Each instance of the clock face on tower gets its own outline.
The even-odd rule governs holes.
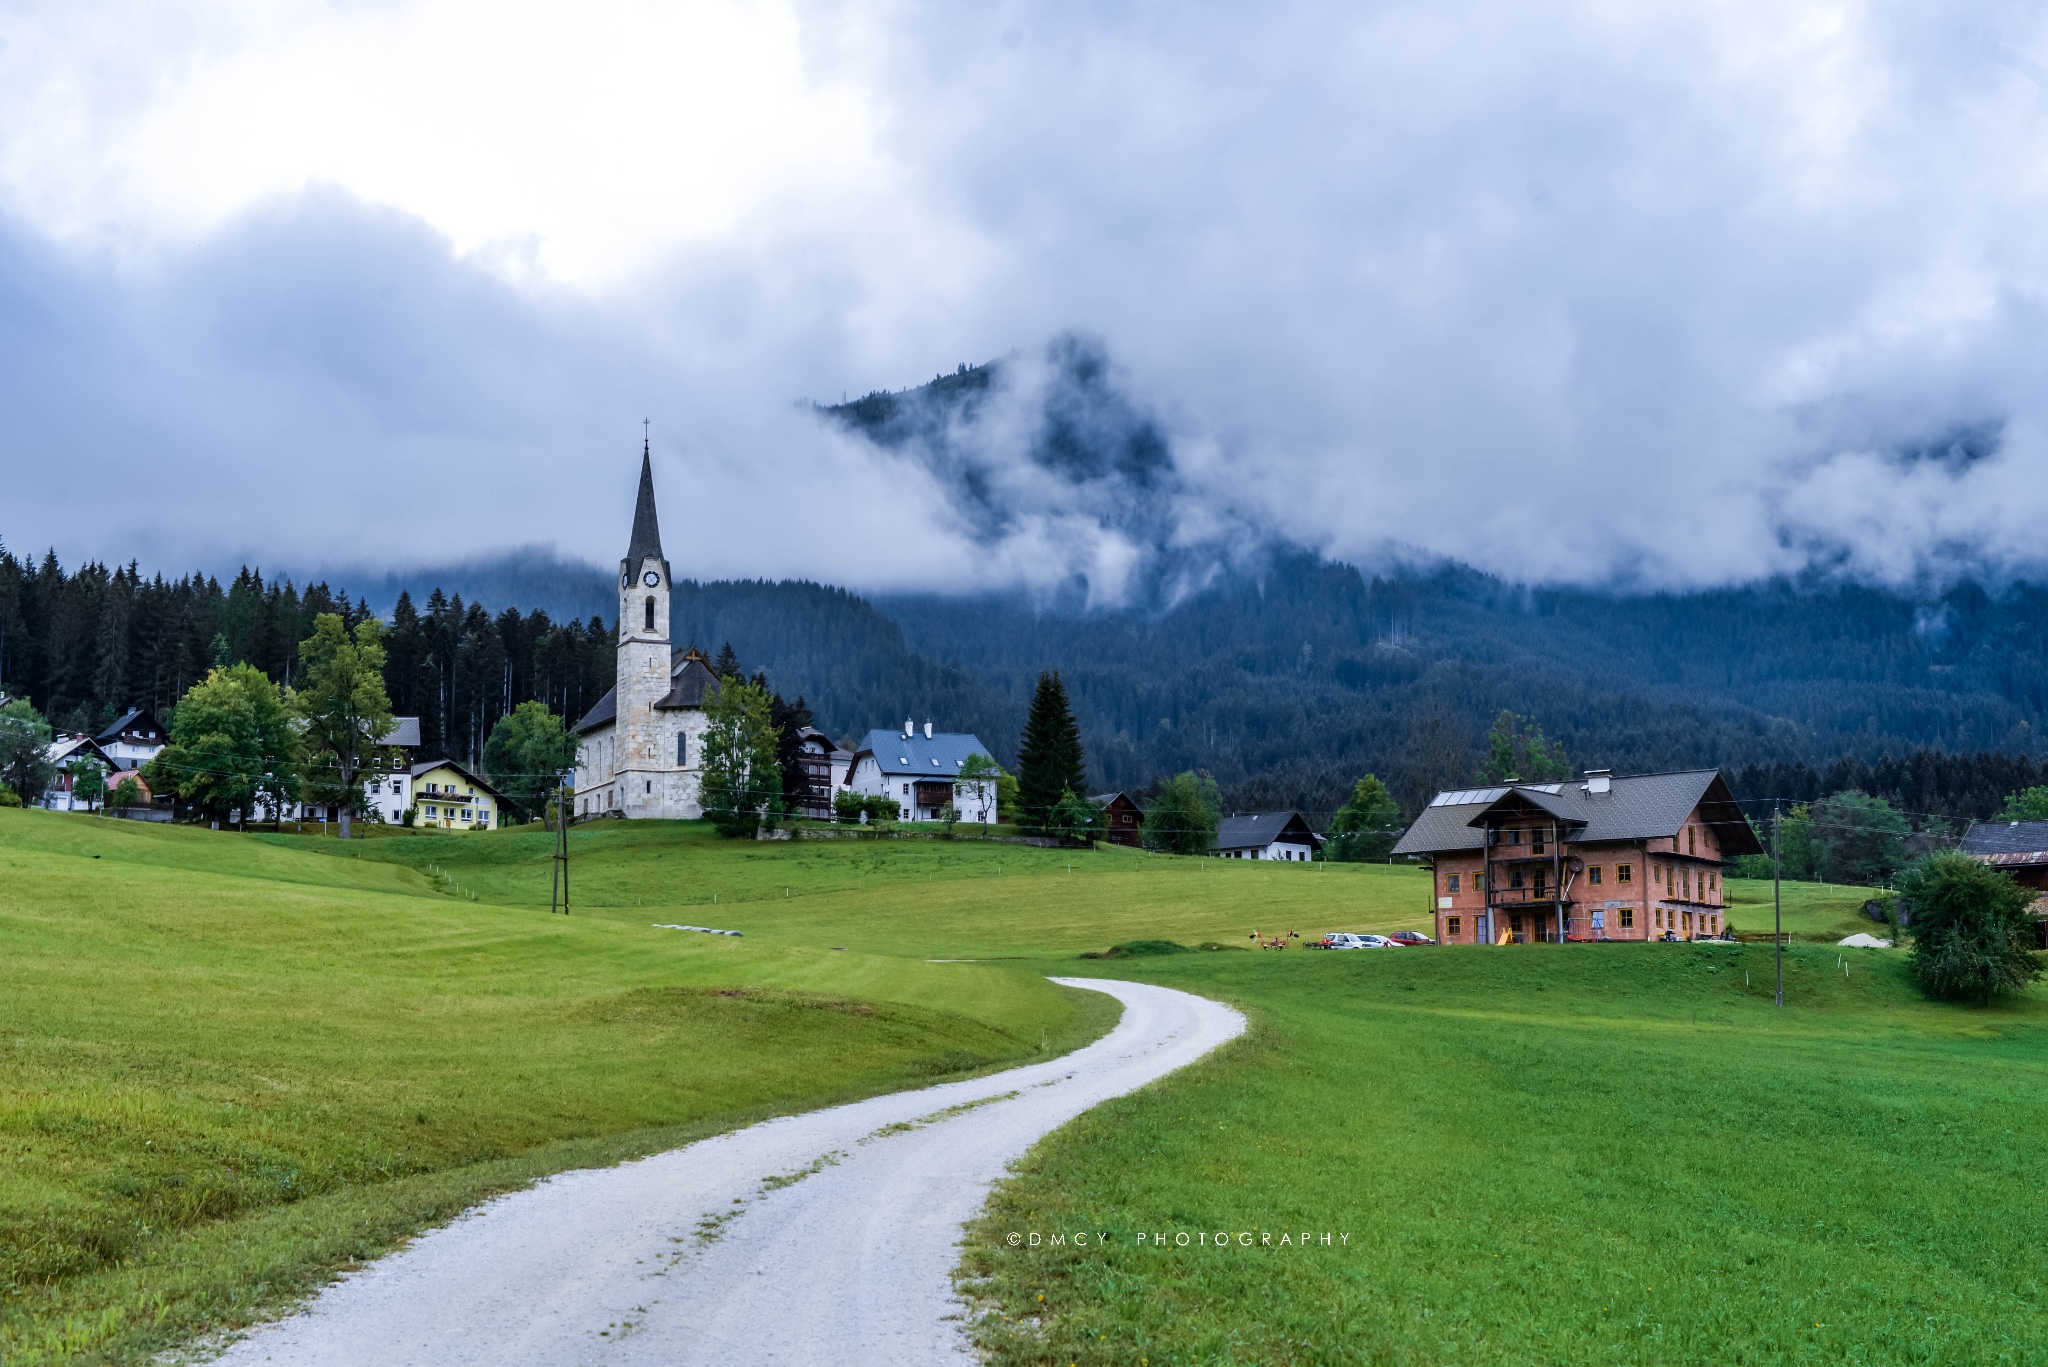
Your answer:
[[[651,588],[659,585],[660,581],[660,576],[658,572],[650,570],[643,575],[643,581],[646,586]]]

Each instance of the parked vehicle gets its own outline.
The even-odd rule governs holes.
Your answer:
[[[1404,946],[1411,946],[1432,945],[1437,943],[1434,939],[1418,931],[1410,930],[1404,930],[1391,937],[1395,942]]]

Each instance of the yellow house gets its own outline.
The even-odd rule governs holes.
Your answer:
[[[452,761],[438,760],[413,765],[409,771],[413,815],[416,826],[461,830],[486,829],[503,824],[506,804],[501,794],[480,779]]]

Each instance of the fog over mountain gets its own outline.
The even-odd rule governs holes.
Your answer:
[[[1903,586],[2039,571],[2048,494],[2044,201],[2048,19],[2034,7],[1753,4],[1689,9],[1449,3],[1059,6],[1018,0],[968,15],[929,3],[589,4],[566,26],[546,7],[456,0],[217,7],[194,15],[124,1],[24,3],[0,19],[0,535],[10,547],[183,564],[429,564],[525,544],[600,563],[618,553],[643,417],[650,418],[672,558],[694,576],[807,576],[875,592],[1081,589],[1094,604],[1172,595],[1177,578],[1272,542],[1363,565],[1454,560],[1519,582],[1661,588],[1738,583],[1810,569]],[[943,432],[877,444],[807,408],[994,359],[1004,374]],[[1150,434],[1104,467],[1076,465],[1042,435],[1062,410]]]

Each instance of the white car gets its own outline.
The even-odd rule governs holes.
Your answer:
[[[1327,935],[1324,942],[1328,949],[1399,948],[1397,943],[1385,937],[1374,934],[1359,934],[1340,932]]]

